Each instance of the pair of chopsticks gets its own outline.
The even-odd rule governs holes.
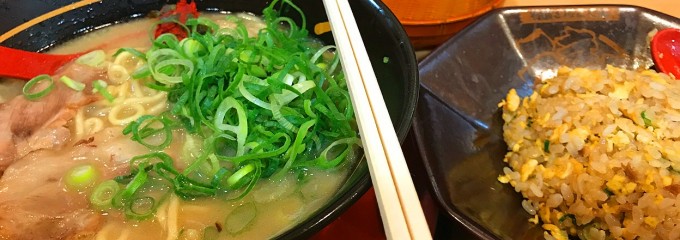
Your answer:
[[[323,0],[326,11],[342,64],[360,132],[364,150],[368,163],[384,227],[388,239],[432,239],[402,151],[383,98],[377,80],[351,9],[347,0]]]

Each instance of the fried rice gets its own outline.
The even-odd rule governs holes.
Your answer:
[[[680,82],[666,75],[649,70],[634,71],[608,66],[604,69],[594,70],[582,68],[571,69],[564,67],[559,69],[556,77],[536,83],[535,90],[530,96],[521,98],[513,88],[499,105],[503,109],[504,137],[509,149],[504,159],[508,165],[497,179],[501,182],[510,184],[525,198],[521,206],[534,217],[528,220],[543,226],[545,239],[567,239],[571,236],[586,239],[680,239]]]

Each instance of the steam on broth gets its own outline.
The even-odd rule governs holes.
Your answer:
[[[260,63],[239,74],[249,76],[237,87],[252,87],[246,90],[219,85],[216,90],[208,90],[198,98],[217,97],[230,91],[236,92],[232,98],[221,98],[222,102],[238,100],[242,102],[222,112],[223,122],[208,124],[193,118],[192,109],[177,106],[187,102],[178,91],[175,84],[187,84],[186,71],[201,71],[202,59],[190,67],[179,61],[170,61],[164,66],[151,66],[153,51],[160,52],[174,44],[183,44],[184,55],[210,54],[214,50],[228,56],[230,49],[207,49],[200,38],[168,43],[149,41],[148,32],[156,23],[156,19],[142,19],[105,28],[71,41],[55,49],[50,53],[70,53],[97,48],[52,78],[55,88],[45,97],[32,102],[21,97],[23,84],[17,80],[1,80],[0,89],[0,114],[17,113],[12,108],[57,99],[68,104],[53,107],[55,113],[24,135],[17,134],[12,123],[0,131],[16,145],[7,147],[17,154],[0,154],[0,162],[5,161],[7,166],[0,180],[0,237],[15,239],[50,239],[259,239],[273,237],[301,221],[324,205],[342,184],[356,156],[359,143],[353,123],[353,112],[339,68],[336,56],[319,42],[308,40],[300,51],[314,53],[312,62],[267,66],[278,56],[267,53],[253,54],[258,48],[250,49],[228,60],[242,64]],[[218,31],[239,41],[260,41],[262,45],[272,44],[272,38],[264,38],[269,23],[251,14],[213,14],[201,14],[197,26],[212,28],[204,31]],[[325,117],[337,117],[354,131],[349,135],[322,128],[336,123],[323,123]],[[248,132],[260,132],[259,138],[242,136],[241,116],[248,113]],[[321,105],[308,97],[320,94],[332,102],[332,106]],[[222,104],[199,101],[207,109],[219,109]],[[279,86],[267,99],[265,87],[271,84]],[[296,146],[293,150],[279,151],[277,145]],[[157,80],[159,76],[180,81],[170,83]],[[82,90],[66,86],[70,81]],[[264,119],[264,123],[253,123],[254,119]],[[227,129],[213,132],[215,126]],[[280,23],[290,19],[276,18]],[[167,60],[167,56],[161,56],[159,61]]]

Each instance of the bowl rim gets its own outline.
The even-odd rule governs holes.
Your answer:
[[[428,147],[422,144],[422,139],[426,137],[417,126],[420,125],[419,119],[415,116],[413,126],[413,132],[419,152],[430,183],[429,187],[433,193],[439,207],[446,213],[447,217],[462,225],[466,229],[479,238],[486,240],[496,240],[502,238],[480,224],[476,222],[457,208],[448,202],[446,198],[439,189],[445,187],[445,183],[438,183],[435,179],[434,167],[426,154]],[[552,11],[560,9],[571,8],[585,9],[590,8],[599,8],[632,9],[637,12],[646,13],[656,16],[662,16],[677,19],[680,23],[680,17],[676,17],[668,14],[644,7],[626,4],[577,4],[575,5],[528,6],[519,6],[498,8],[488,12],[481,16],[468,26],[439,46],[434,50],[419,63],[419,69],[421,69],[435,59],[441,52],[446,52],[446,48],[456,42],[464,35],[471,31],[482,22],[490,18],[497,17],[507,11],[520,11],[539,10]],[[451,107],[425,84],[421,81],[421,95],[429,94],[435,100],[448,107]]]

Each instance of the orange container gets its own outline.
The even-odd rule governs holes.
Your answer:
[[[434,48],[471,23],[481,15],[501,5],[504,0],[382,0],[397,17],[403,26],[414,46],[418,50],[423,49]]]

